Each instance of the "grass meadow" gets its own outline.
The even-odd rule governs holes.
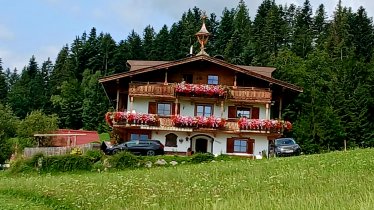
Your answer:
[[[173,167],[163,167],[98,173],[94,172],[47,174],[40,175],[34,174],[12,175],[6,172],[0,172],[0,209],[131,209],[288,209],[374,209],[374,149],[362,149],[345,152],[336,152],[325,154],[263,160],[240,160],[192,165],[181,165]]]

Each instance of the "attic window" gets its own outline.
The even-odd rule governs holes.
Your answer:
[[[216,75],[208,75],[208,84],[217,85],[218,85],[218,76]]]

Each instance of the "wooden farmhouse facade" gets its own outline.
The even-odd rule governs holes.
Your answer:
[[[203,22],[202,28],[196,35],[201,45],[201,51],[196,55],[173,61],[154,61],[132,60],[127,61],[129,71],[101,78],[99,82],[103,85],[108,96],[116,105],[115,112],[106,113],[106,120],[116,131],[124,141],[150,139],[160,140],[165,146],[165,152],[184,153],[188,151],[199,152],[209,152],[214,154],[255,155],[263,151],[269,151],[269,141],[281,135],[284,131],[292,128],[292,124],[282,119],[282,112],[284,108],[303,89],[289,83],[272,78],[272,73],[276,68],[234,65],[217,58],[209,56],[204,49],[209,34]]]

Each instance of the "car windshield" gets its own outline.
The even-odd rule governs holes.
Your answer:
[[[291,145],[296,144],[294,140],[292,139],[278,139],[275,141],[275,145]]]

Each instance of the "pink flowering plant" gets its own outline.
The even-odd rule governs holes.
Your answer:
[[[178,83],[175,90],[177,94],[178,93],[188,95],[202,96],[215,97],[223,97],[227,95],[228,91],[223,87],[219,85],[196,84],[195,84]]]
[[[159,123],[159,119],[157,115],[151,114],[146,114],[131,112],[108,112],[105,117],[106,122],[111,126],[113,126],[113,124],[126,124],[145,125],[156,125]]]
[[[189,116],[185,116],[178,115],[174,116],[173,116],[172,120],[175,127],[185,127],[204,128],[213,128],[220,129],[224,128],[226,124],[226,120],[222,118],[217,118],[213,116],[208,117],[198,116],[193,117]]]
[[[288,121],[270,120],[260,119],[256,119],[240,118],[238,122],[238,125],[241,130],[270,130],[279,131],[282,129],[287,130],[291,130],[292,128],[292,124]]]

